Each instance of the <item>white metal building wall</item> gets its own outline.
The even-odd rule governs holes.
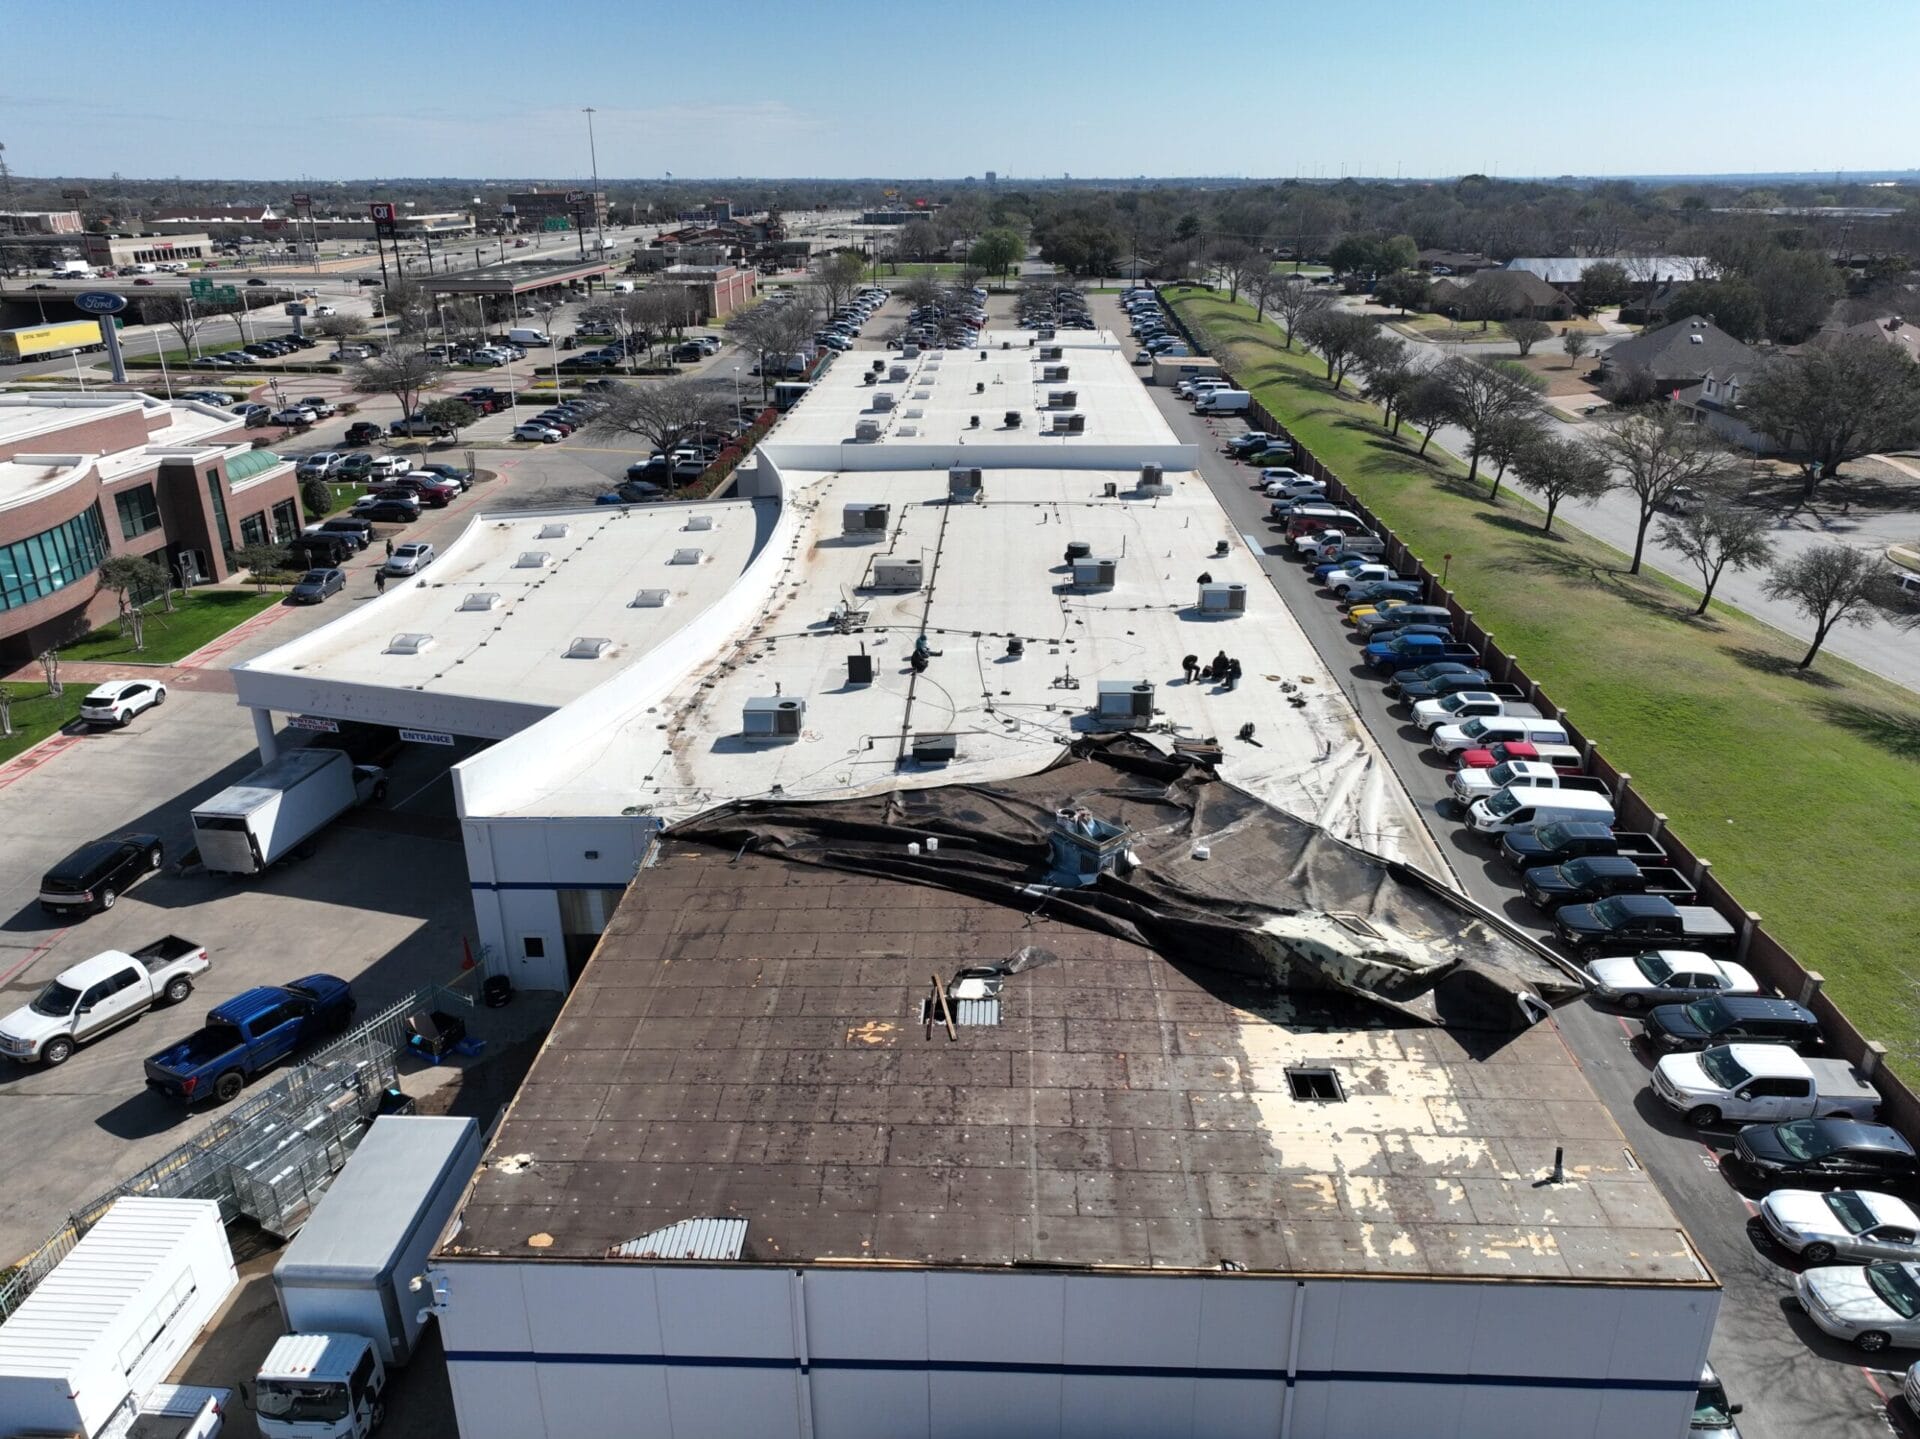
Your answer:
[[[462,1439],[560,1439],[614,1432],[650,1439],[950,1439],[991,1434],[1150,1439],[1397,1439],[1645,1439],[1685,1434],[1719,1299],[1716,1289],[1420,1280],[1114,1276],[451,1261],[441,1265],[449,1290],[442,1323]]]

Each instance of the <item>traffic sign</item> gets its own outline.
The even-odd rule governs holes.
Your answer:
[[[444,746],[451,746],[454,742],[454,736],[448,733],[401,728],[397,732],[403,741]]]
[[[239,290],[233,286],[223,285],[214,287],[208,297],[217,302],[232,303],[239,302]]]
[[[83,312],[95,315],[110,315],[126,309],[127,301],[124,296],[109,292],[83,292],[72,296],[72,303]]]
[[[189,281],[189,294],[195,298],[204,299],[211,299],[214,288],[214,283],[211,279],[200,278]]]
[[[550,216],[545,219],[543,227],[547,231],[566,231],[572,228],[570,219],[566,216]]]

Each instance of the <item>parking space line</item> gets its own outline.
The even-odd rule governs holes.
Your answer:
[[[40,957],[53,947],[69,930],[72,926],[64,926],[33,949],[17,964],[0,975],[0,984],[8,983],[26,970]]]

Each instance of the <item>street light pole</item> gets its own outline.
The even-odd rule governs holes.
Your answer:
[[[593,188],[589,198],[593,207],[599,246],[599,258],[605,259],[605,234],[597,168],[597,147],[595,141],[593,118],[596,112],[594,107],[584,107],[589,129],[590,157]]]

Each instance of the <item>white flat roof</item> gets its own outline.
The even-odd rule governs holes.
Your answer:
[[[1059,418],[1073,412],[1085,418],[1083,431],[1055,441],[1064,448],[1120,444],[1169,444],[1174,440],[1115,336],[1109,332],[1063,331],[1053,340],[1041,341],[1029,330],[986,330],[975,348],[929,351],[907,358],[899,351],[852,350],[841,354],[780,424],[776,437],[780,446],[837,444],[854,441],[861,420],[879,424],[882,442],[973,446],[1030,445],[1047,436]],[[1075,394],[1072,406],[1049,405],[1050,396],[1066,390]],[[882,365],[880,381],[869,386],[863,378],[876,361]],[[1066,379],[1051,381],[1042,378],[1049,369],[1065,369]],[[1019,428],[1004,425],[1007,411],[1020,411]],[[1059,347],[1060,359],[1040,359],[1047,347]],[[891,409],[873,408],[879,395],[891,397]],[[901,381],[890,378],[897,368],[907,373]]]
[[[988,469],[983,503],[950,502],[945,469],[787,475],[794,501],[810,510],[768,606],[714,663],[689,670],[663,699],[617,719],[589,754],[540,747],[534,735],[465,763],[522,767],[537,752],[543,774],[526,773],[518,803],[495,812],[526,816],[616,814],[633,807],[677,820],[732,799],[773,795],[804,799],[1024,775],[1051,762],[1074,737],[1104,728],[1091,714],[1103,682],[1152,684],[1152,739],[1217,739],[1225,746],[1224,777],[1363,846],[1443,872],[1408,798],[1203,480],[1191,473],[1169,476],[1171,496],[1144,495],[1134,471]],[[743,736],[746,705],[776,695],[806,703],[798,737],[781,742]],[[1117,564],[1111,589],[1076,588],[1064,557],[1073,540]],[[1230,618],[1208,618],[1197,609],[1200,574],[1244,587],[1245,611]],[[1181,680],[1184,655],[1206,661],[1222,650],[1243,665],[1237,689]],[[886,531],[871,541],[842,535],[847,505],[889,504]],[[917,559],[928,583],[918,591],[874,588],[878,565]],[[954,733],[959,755],[950,763],[916,763],[909,754],[914,735]],[[854,633],[836,633],[828,615],[849,598],[866,616]],[[873,660],[872,683],[850,684],[848,659],[863,651]],[[917,677],[907,660],[922,630],[936,655]]]
[[[136,393],[114,392],[96,394],[53,392],[0,393],[0,444],[12,444],[41,435],[52,435],[65,428],[114,415],[139,410],[148,397]]]
[[[387,591],[319,629],[234,668],[240,702],[278,710],[407,725],[425,723],[457,733],[499,738],[594,688],[681,629],[732,587],[771,527],[778,507],[774,500],[594,507],[479,515],[417,578],[388,583]],[[610,641],[593,659],[568,655],[578,639]],[[428,721],[419,717],[424,695],[445,701]],[[399,719],[377,713],[382,703],[402,706]],[[427,637],[416,645],[396,645],[402,635]],[[641,590],[663,592],[637,604]]]

